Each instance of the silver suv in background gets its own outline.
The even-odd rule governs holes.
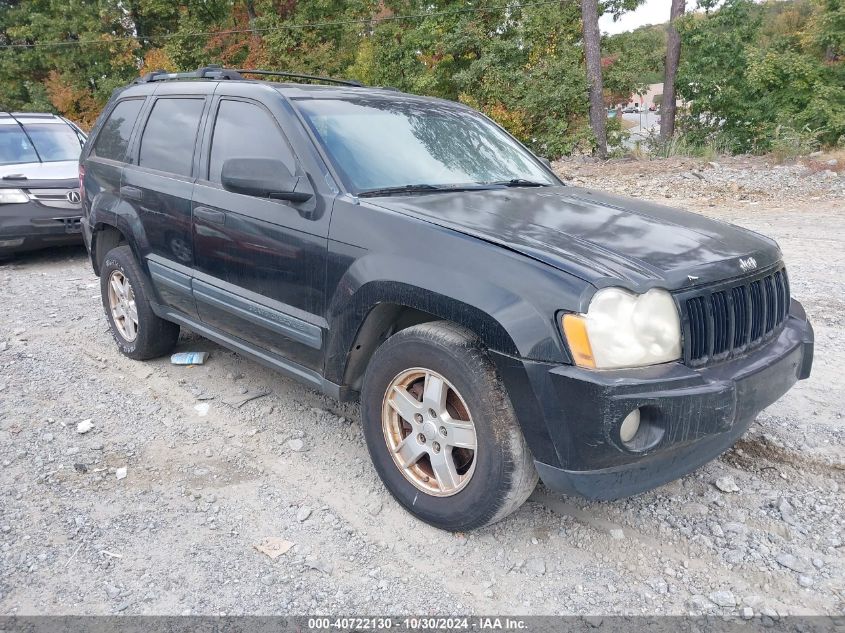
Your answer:
[[[8,257],[15,253],[63,244],[81,243],[80,225],[81,211],[78,165],[79,156],[86,139],[85,133],[76,125],[64,118],[53,114],[0,112],[0,259]]]

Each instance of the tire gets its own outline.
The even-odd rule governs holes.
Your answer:
[[[125,356],[137,360],[146,360],[168,354],[174,347],[178,339],[180,329],[178,325],[160,318],[152,310],[149,299],[154,296],[149,283],[137,262],[130,247],[123,245],[110,250],[106,255],[100,270],[100,280],[102,301],[111,332],[120,350]],[[134,329],[135,337],[130,336],[132,329],[125,324],[126,318],[123,305],[117,311],[125,316],[116,316],[110,305],[110,285],[113,279],[119,282],[124,279],[128,284],[130,290],[129,297],[134,299],[134,311],[137,318],[137,325]]]
[[[361,406],[365,438],[375,468],[393,497],[408,511],[426,523],[447,531],[466,531],[494,523],[518,509],[536,487],[538,476],[505,387],[479,339],[469,331],[449,322],[441,321],[414,326],[394,334],[376,350],[366,370],[361,396]],[[425,404],[439,400],[425,396],[438,393],[438,383],[441,379],[446,382],[445,417],[441,417]],[[441,436],[446,427],[434,430],[441,420],[464,420],[469,417],[469,423],[455,423],[455,430]],[[467,446],[471,443],[470,427],[474,427],[475,451],[446,445],[450,442]],[[429,451],[409,467],[400,465],[412,463],[420,450]],[[402,400],[406,393],[421,401]],[[397,409],[408,406],[404,417]],[[417,418],[413,424],[406,419],[413,416]],[[455,467],[444,469],[444,461]]]

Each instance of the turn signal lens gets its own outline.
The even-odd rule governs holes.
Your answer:
[[[562,319],[562,327],[574,361],[578,366],[591,368],[595,368],[595,361],[591,345],[588,337],[585,318],[579,315],[573,314],[565,314]]]

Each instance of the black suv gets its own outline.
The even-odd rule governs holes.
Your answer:
[[[467,530],[499,520],[520,506],[540,478],[551,489],[607,500],[645,491],[693,470],[732,446],[757,414],[811,372],[813,332],[800,304],[791,299],[787,275],[776,243],[751,231],[657,205],[564,185],[547,166],[489,119],[459,104],[336,80],[305,84],[244,80],[248,72],[209,67],[190,74],[152,73],[113,95],[83,152],[83,231],[114,337],[123,354],[138,360],[171,351],[182,325],[338,399],[360,398],[363,430],[375,468],[394,497],[420,519],[447,530]]]

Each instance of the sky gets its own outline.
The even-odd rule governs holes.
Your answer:
[[[611,15],[606,15],[601,18],[599,24],[602,33],[613,34],[633,30],[641,26],[666,22],[669,18],[671,0],[646,0],[636,11],[624,13],[620,20],[614,22]],[[693,10],[696,3],[692,1],[687,1],[687,11]]]

